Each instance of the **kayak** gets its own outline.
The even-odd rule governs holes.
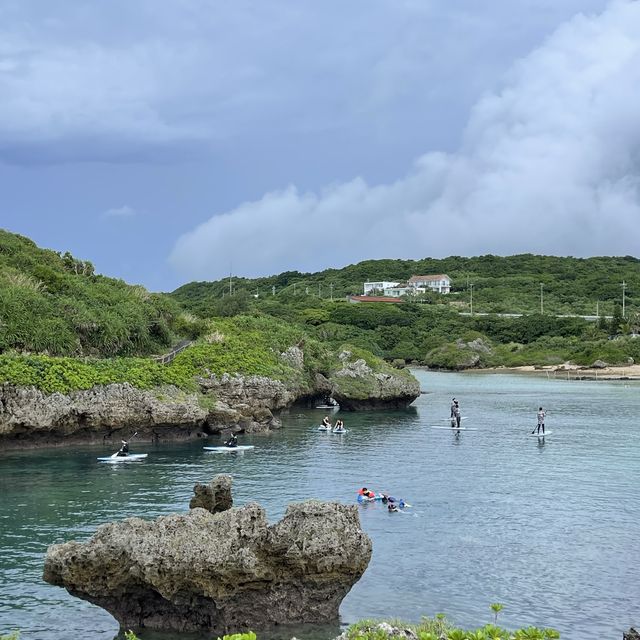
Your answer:
[[[148,454],[128,454],[125,456],[118,456],[116,453],[108,457],[98,457],[97,460],[103,462],[117,463],[124,462],[128,462],[139,461],[147,458]]]
[[[217,447],[207,446],[203,447],[204,450],[212,452],[236,452],[250,450],[254,448],[254,445],[239,445],[234,447],[222,446],[215,446]]]

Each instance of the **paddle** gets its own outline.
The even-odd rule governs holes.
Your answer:
[[[532,436],[536,431],[536,429],[539,429],[540,425],[537,425],[531,433]],[[546,417],[546,414],[549,412],[547,411],[544,412],[544,417]],[[544,428],[543,430],[543,436],[544,434]]]

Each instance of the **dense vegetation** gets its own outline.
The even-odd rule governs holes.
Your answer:
[[[640,281],[640,261],[630,257],[579,259],[524,255],[510,257],[450,258],[439,261],[371,261],[336,270],[307,275],[290,272],[268,279],[229,281],[186,284],[171,295],[195,314],[229,316],[239,313],[262,313],[304,325],[318,339],[329,344],[351,343],[389,360],[413,362],[439,368],[462,368],[472,366],[548,365],[571,361],[581,365],[589,365],[600,359],[612,364],[625,364],[633,360],[640,361],[640,341],[633,336],[640,331],[639,301]],[[424,271],[460,274],[461,282],[453,280],[454,292],[450,295],[428,294],[419,301],[414,300],[399,304],[349,304],[339,294],[345,291],[357,291],[365,279],[399,279]],[[580,317],[561,317],[562,313],[595,312],[595,299],[601,299],[599,322],[590,322]],[[468,274],[474,285],[474,315],[470,316],[469,295],[464,274]],[[539,281],[544,279],[544,314],[540,314]],[[624,318],[620,301],[622,279],[626,282]],[[333,300],[318,296],[319,291],[331,291],[329,283],[334,283]],[[529,312],[518,317],[503,317],[497,311]]]
[[[103,359],[89,358],[54,357],[43,355],[20,355],[13,353],[0,355],[0,380],[23,386],[35,386],[46,392],[68,392],[111,383],[126,382],[143,389],[151,389],[170,384],[186,391],[197,390],[196,377],[232,373],[266,376],[298,385],[310,384],[315,372],[331,373],[336,366],[336,360],[323,344],[307,336],[297,327],[270,318],[240,317],[229,319],[219,319],[206,324],[207,331],[194,345],[180,353],[170,364],[162,365],[151,359],[135,357]],[[300,372],[281,358],[279,354],[304,340],[304,369]]]
[[[405,260],[369,260],[340,269],[330,269],[313,274],[290,271],[272,277],[253,279],[235,278],[213,282],[191,282],[173,292],[173,296],[201,315],[221,315],[244,303],[240,298],[258,294],[262,298],[286,298],[304,296],[327,300],[343,299],[347,295],[361,293],[364,281],[404,281],[412,275],[445,273],[452,279],[452,293],[444,300],[436,294],[425,295],[426,302],[443,302],[459,310],[468,311],[472,283],[474,312],[534,314],[540,310],[540,286],[542,282],[544,312],[553,315],[574,314],[583,315],[612,315],[615,303],[621,301],[623,280],[626,284],[626,301],[629,311],[640,311],[640,259],[633,257],[597,257],[584,259],[523,254],[506,257],[490,255],[468,258],[455,256],[443,259]],[[231,300],[226,299],[230,289],[238,294]]]
[[[640,330],[640,260],[631,257],[578,259],[527,255],[495,257],[370,261],[313,274],[287,272],[268,278],[187,284],[170,295],[148,293],[144,288],[95,274],[92,265],[69,255],[38,248],[31,240],[0,230],[0,380],[36,385],[47,391],[65,391],[125,380],[144,389],[171,383],[184,390],[195,388],[194,377],[207,372],[254,373],[287,380],[296,376],[278,355],[292,345],[304,342],[307,374],[336,367],[334,353],[348,343],[366,360],[370,353],[397,363],[410,362],[445,368],[573,362],[587,366],[598,359],[617,365],[640,360],[640,340],[634,337]],[[453,279],[452,295],[427,294],[404,304],[349,304],[344,295],[359,292],[365,280],[382,279],[403,280],[413,274],[446,272]],[[169,366],[160,365],[143,356],[166,351],[182,337],[197,341]],[[561,313],[594,313],[596,300],[603,315],[597,323]],[[622,280],[626,283],[625,318],[620,305]],[[544,315],[540,313],[540,282],[544,282]],[[474,316],[470,315],[470,284],[474,285]],[[503,317],[497,312],[526,313],[520,317]]]
[[[179,330],[180,306],[166,296],[148,293],[143,287],[128,285],[122,281],[94,274],[92,263],[76,259],[68,253],[61,255],[53,251],[38,248],[30,239],[0,230],[0,352],[12,349],[56,355],[138,355],[162,351],[175,339],[175,331]]]

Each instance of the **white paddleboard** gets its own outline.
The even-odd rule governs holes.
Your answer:
[[[443,418],[440,420],[445,421],[450,421],[455,418]],[[467,418],[467,416],[463,416],[459,419],[464,420],[468,419]]]
[[[337,434],[342,434],[347,433],[347,430],[345,429],[341,430],[333,430],[332,433]]]
[[[250,450],[255,447],[252,445],[239,445],[234,447],[222,446],[215,446],[217,447],[207,446],[203,447],[204,450],[214,452],[234,452]]]
[[[540,432],[541,433],[530,433],[529,436],[534,437],[539,437],[541,438],[552,433],[552,431],[548,430],[547,429],[544,433]]]
[[[475,431],[479,430],[477,428],[463,427],[459,427],[441,426],[437,425],[439,426],[430,426],[430,428],[434,429],[447,430],[455,432],[456,431]]]
[[[327,432],[331,432],[332,431],[332,427],[328,427],[320,426],[316,429],[319,431]]]
[[[118,463],[123,462],[129,462],[142,460],[146,458],[148,454],[129,454],[125,456],[118,456],[114,453],[112,456],[106,457],[98,457],[97,459],[102,462]]]

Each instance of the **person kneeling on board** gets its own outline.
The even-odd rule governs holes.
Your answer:
[[[338,419],[333,429],[334,432],[341,432],[345,430],[344,428],[344,424],[342,420]]]
[[[368,489],[367,487],[363,487],[358,491],[358,495],[362,497],[362,498],[371,499],[375,498],[375,493],[369,490]]]
[[[238,445],[238,439],[236,435],[232,434],[228,440],[224,443],[224,446],[229,447],[237,447]]]
[[[327,428],[331,428],[331,422],[328,416],[325,416],[322,421],[321,425]]]
[[[123,440],[122,441],[122,445],[117,454],[118,457],[124,457],[128,456],[129,452],[129,446],[127,441]]]

